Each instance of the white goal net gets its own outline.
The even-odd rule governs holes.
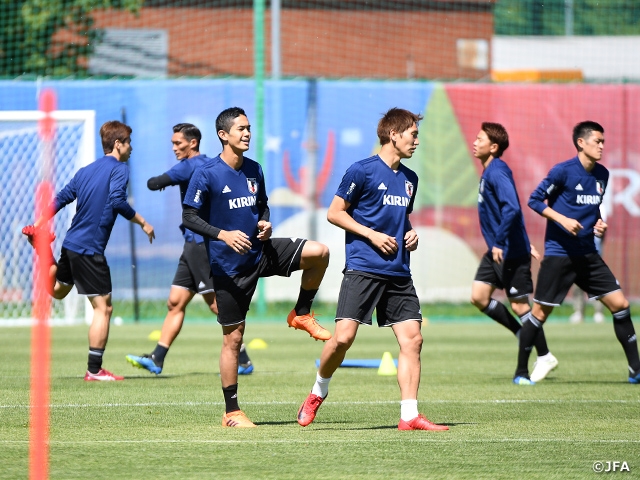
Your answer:
[[[0,111],[0,203],[2,210],[0,217],[0,326],[19,325],[30,325],[32,321],[33,275],[33,259],[34,251],[21,232],[22,227],[35,222],[35,190],[42,177],[42,157],[43,147],[38,135],[38,121],[44,115],[38,111]],[[95,111],[55,111],[51,113],[56,122],[54,141],[54,162],[53,185],[56,192],[70,181],[77,170],[95,160]],[[53,324],[84,322],[87,317],[87,300],[77,294],[75,288],[63,301],[52,301],[51,319]],[[53,222],[56,239],[52,245],[54,256],[58,258],[64,234],[70,225],[75,209],[75,202],[60,211]]]

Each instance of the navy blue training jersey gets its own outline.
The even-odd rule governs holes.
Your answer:
[[[335,195],[342,198],[350,204],[347,212],[357,222],[374,230],[396,238],[398,245],[398,251],[392,255],[385,255],[362,236],[346,232],[346,269],[391,276],[410,276],[410,255],[405,246],[404,236],[411,228],[408,217],[412,211],[418,183],[418,176],[411,170],[401,163],[397,172],[393,171],[379,156],[376,155],[352,164],[347,170]]]
[[[181,160],[169,170],[165,173],[171,178],[172,184],[179,186],[181,199],[181,206],[184,202],[184,200],[190,180],[195,170],[211,160],[205,155],[199,155],[191,158]],[[194,241],[201,244],[204,240],[202,236],[186,228],[181,223],[180,228],[183,234],[185,241]]]
[[[538,186],[531,195],[528,203],[531,208],[540,214],[547,206],[567,217],[577,220],[584,228],[575,236],[570,233],[554,221],[548,220],[545,235],[545,255],[568,256],[579,256],[596,252],[593,228],[600,216],[599,208],[606,190],[609,176],[608,169],[597,162],[591,172],[587,172],[577,157],[555,165],[549,172],[547,176]]]
[[[478,200],[478,211],[481,230],[489,251],[495,246],[503,250],[503,259],[519,258],[530,254],[530,243],[526,231],[521,207],[510,167],[499,158],[495,158],[489,164],[484,171],[480,180]]]
[[[103,254],[109,239],[114,224],[118,213],[128,220],[134,218],[136,211],[127,203],[127,186],[129,179],[128,165],[111,156],[105,156],[82,168],[77,172],[69,183],[55,197],[55,213],[70,203],[77,199],[76,211],[69,229],[61,246],[76,253],[89,255],[98,254]]]
[[[240,170],[236,171],[218,156],[196,170],[191,178],[184,202],[185,205],[198,209],[200,217],[209,224],[226,231],[239,230],[248,235],[253,247],[243,255],[236,253],[222,241],[205,238],[211,268],[214,275],[235,275],[256,266],[261,257],[263,242],[257,239],[258,231],[259,212],[257,202],[267,203],[263,172],[258,163],[245,157]]]

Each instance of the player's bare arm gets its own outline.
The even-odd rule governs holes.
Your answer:
[[[577,220],[567,217],[561,214],[549,207],[547,207],[540,213],[543,217],[548,219],[554,221],[560,225],[566,230],[573,235],[576,236],[578,232],[584,228]]]
[[[415,230],[411,229],[406,233],[404,237],[405,245],[406,249],[411,252],[416,250],[418,246],[418,236]]]
[[[531,257],[535,258],[534,259],[539,261],[541,257],[541,256],[539,252],[533,244],[531,244],[530,247],[530,251]]]
[[[376,248],[386,255],[390,255],[398,251],[398,244],[395,238],[367,227],[354,220],[352,216],[347,213],[350,203],[338,196],[335,196],[328,210],[327,218],[329,222],[345,230],[368,239],[372,244]]]
[[[134,223],[140,225],[145,234],[147,235],[150,243],[152,243],[155,238],[155,232],[153,226],[145,221],[143,217],[138,213],[136,212],[135,216],[130,221]]]
[[[492,257],[494,262],[498,264],[501,264],[503,260],[503,249],[498,248],[500,247],[493,246],[492,249]]]
[[[257,238],[261,241],[266,241],[270,239],[272,234],[272,223],[264,220],[260,220],[257,225],[259,232]]]
[[[608,226],[602,219],[598,219],[598,220],[594,226],[594,235],[597,237],[602,238],[605,234],[608,227]]]
[[[218,239],[224,242],[233,250],[238,254],[243,255],[250,250],[252,245],[247,234],[239,230],[229,231],[221,230],[218,235]]]
[[[409,252],[417,250],[418,245],[418,235],[412,227],[409,219],[409,215],[407,215],[406,218],[409,229],[404,236],[405,247]]]

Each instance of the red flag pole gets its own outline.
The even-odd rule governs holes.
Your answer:
[[[31,380],[30,389],[31,407],[30,411],[29,476],[30,480],[47,480],[49,471],[49,410],[50,388],[50,333],[49,320],[51,303],[49,279],[51,260],[49,233],[51,227],[53,191],[52,178],[54,151],[55,120],[51,114],[56,108],[56,96],[53,90],[47,89],[42,92],[39,99],[39,108],[44,114],[38,125],[40,138],[43,146],[43,178],[36,188],[35,219],[50,219],[38,226],[44,234],[34,235],[34,245],[36,253],[34,257],[34,285],[33,308],[34,324],[32,328],[31,351]]]

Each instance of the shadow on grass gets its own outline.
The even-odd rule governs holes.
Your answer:
[[[296,420],[293,420],[289,421],[279,421],[259,422],[255,422],[257,426],[280,426],[293,425],[297,425],[297,421]],[[302,428],[304,427],[299,427]]]

